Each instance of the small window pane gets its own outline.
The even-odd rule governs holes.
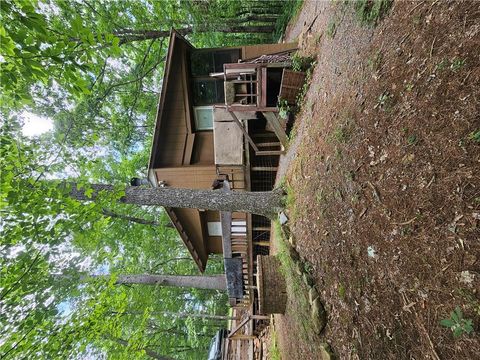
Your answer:
[[[214,71],[214,62],[213,53],[211,52],[199,51],[201,52],[193,52],[190,57],[191,61],[191,71],[193,76],[207,76]]]
[[[198,130],[209,130],[213,129],[213,109],[210,107],[206,107],[198,108],[198,107],[194,109],[195,116],[196,128]]]
[[[204,80],[194,79],[193,82],[193,99],[194,105],[209,105],[221,103],[225,103],[224,96],[223,80],[212,79],[208,79]]]
[[[228,50],[224,51],[218,51],[214,53],[215,72],[223,72],[223,65],[226,63],[237,63],[239,59],[240,55],[240,51],[238,50]]]
[[[221,222],[208,222],[207,225],[208,231],[208,235],[211,236],[222,236],[222,231]]]

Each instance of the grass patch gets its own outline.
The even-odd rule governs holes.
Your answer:
[[[295,319],[296,326],[300,329],[299,334],[304,341],[308,341],[313,333],[313,326],[309,316],[310,312],[310,307],[308,299],[308,291],[305,284],[303,282],[301,276],[297,274],[298,261],[296,263],[290,254],[291,250],[286,240],[281,226],[278,220],[274,220],[273,224],[274,232],[274,239],[275,239],[278,251],[276,255],[280,262],[281,263],[280,272],[284,275],[289,299],[294,299],[291,311],[290,316]],[[306,266],[303,263],[302,268]]]
[[[474,131],[469,134],[469,139],[479,144],[480,144],[480,129],[479,129],[475,131]]]
[[[269,355],[271,360],[280,360],[282,359],[278,345],[278,337],[276,332],[273,328],[271,335],[271,341],[269,349]]]
[[[315,197],[316,201],[318,205],[324,205],[324,204],[326,201],[326,197],[325,193],[323,189],[320,189],[316,192]]]
[[[375,104],[374,109],[380,108],[387,112],[391,110],[392,105],[393,95],[388,92],[389,91],[384,91],[378,98],[376,105]]]
[[[344,300],[345,299],[346,291],[346,290],[343,284],[339,284],[338,289],[338,294],[340,298],[340,299]]]
[[[352,136],[354,130],[355,122],[349,114],[345,114],[343,120],[335,128],[330,134],[328,138],[329,142],[334,142],[340,144],[344,144],[349,142]]]
[[[450,68],[453,72],[456,72],[463,68],[465,65],[465,60],[463,59],[458,58],[454,58],[451,63]]]
[[[282,12],[278,18],[275,25],[275,30],[273,36],[274,40],[277,41],[281,39],[289,22],[296,18],[303,4],[303,0],[284,0]]]
[[[388,12],[391,7],[393,0],[357,0],[353,2],[356,14],[360,21],[364,24],[370,26],[375,26]]]
[[[286,196],[285,204],[287,209],[292,210],[290,211],[294,210],[295,206],[295,194],[294,190],[292,186],[286,182],[285,182],[283,187],[287,195]]]
[[[435,70],[439,72],[441,72],[447,69],[447,68],[451,70],[453,72],[457,72],[461,70],[465,65],[466,63],[465,59],[458,58],[454,57],[451,61],[447,59],[443,59],[435,66]]]
[[[298,52],[292,56],[292,70],[296,71],[300,71],[304,72],[314,65],[315,61],[316,60],[314,56],[302,56],[298,54]]]
[[[347,128],[343,125],[338,127],[332,132],[332,139],[339,143],[345,143],[349,141],[350,135],[347,130]]]
[[[381,64],[383,59],[383,55],[380,51],[376,51],[372,56],[371,55],[367,61],[368,65],[368,66],[372,72],[376,72],[377,71],[381,68]]]
[[[337,27],[336,23],[334,19],[331,19],[328,24],[327,26],[326,33],[327,37],[333,39],[336,33],[336,29]]]
[[[416,135],[414,134],[412,134],[407,137],[407,144],[410,145],[416,145],[418,143],[418,139]]]

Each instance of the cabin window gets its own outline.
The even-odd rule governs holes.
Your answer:
[[[194,107],[194,111],[195,125],[196,130],[212,130],[213,128],[213,107],[211,106],[196,106],[198,107]]]
[[[205,51],[206,50],[193,51],[190,56],[191,72],[193,77],[200,76],[209,76],[210,73],[219,72],[223,72],[223,65],[226,63],[237,63],[240,57],[240,49],[230,49],[228,50],[221,50],[213,51],[209,50]]]
[[[222,236],[222,231],[221,222],[208,222],[207,225],[208,231],[208,235],[211,236]]]
[[[193,101],[194,105],[209,105],[221,103],[224,103],[224,91],[223,80],[216,79],[212,78],[201,78],[203,79],[193,78]]]

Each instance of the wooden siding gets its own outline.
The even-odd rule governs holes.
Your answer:
[[[174,211],[186,234],[190,242],[197,254],[202,264],[205,266],[207,262],[208,257],[207,250],[207,245],[204,241],[202,223],[199,211],[196,209],[192,209],[176,208],[172,210]],[[189,243],[185,243],[191,252],[193,250],[189,248]]]
[[[222,360],[253,360],[253,341],[252,337],[254,329],[253,321],[249,321],[238,331],[236,339],[228,338],[227,337],[225,351]],[[233,316],[237,319],[229,321],[228,328],[231,331],[237,328],[249,315],[253,314],[253,308],[243,307],[233,307]]]
[[[243,145],[243,133],[239,126],[234,120],[229,112],[225,108],[219,107],[214,107],[214,136],[215,158],[215,163],[218,165],[243,165],[244,161],[243,156],[244,152]],[[255,112],[237,112],[235,115],[239,120],[256,118]]]
[[[251,59],[267,54],[272,54],[284,51],[293,50],[298,48],[298,43],[280,43],[278,44],[262,44],[256,45],[246,46],[242,48],[242,59],[246,60]]]
[[[220,236],[216,236],[214,237],[210,236],[208,237],[207,246],[207,250],[209,254],[221,254],[223,250],[222,245],[222,239]]]
[[[178,188],[207,189],[209,189],[216,177],[216,171],[214,166],[205,166],[189,165],[191,166],[174,167],[154,169],[158,180],[162,180],[166,182],[167,186]]]
[[[221,254],[223,250],[222,247],[222,237],[220,236],[209,236],[207,232],[208,239],[207,242],[207,250],[210,255],[210,253],[217,254]],[[220,222],[220,216],[218,211],[206,211],[205,221],[208,222]]]
[[[177,166],[183,164],[184,155],[186,148],[186,143],[190,119],[186,119],[189,112],[187,108],[187,100],[184,95],[186,91],[184,81],[177,81],[182,78],[182,74],[184,74],[184,68],[185,56],[184,45],[180,43],[177,45],[179,49],[173,52],[171,66],[171,78],[168,85],[169,87],[165,95],[164,105],[162,110],[162,121],[160,125],[160,130],[158,134],[158,147],[156,150],[154,167]]]
[[[229,180],[231,189],[237,191],[245,191],[247,188],[245,168],[244,166],[217,166],[217,173],[220,175],[227,175]]]
[[[193,151],[191,159],[191,164],[207,165],[214,164],[214,150],[213,131],[200,131],[195,133],[195,138],[193,146]]]
[[[212,131],[195,131],[192,110],[190,100],[192,95],[188,69],[187,54],[193,47],[177,33],[172,31],[161,98],[160,98],[154,137],[149,165],[149,176],[166,182],[169,187],[208,189],[218,174],[227,174],[234,190],[250,190],[249,150],[244,152],[243,165],[216,168],[214,164],[214,144]],[[222,253],[221,238],[217,236],[208,236],[207,224],[209,220],[218,219],[218,213],[193,209],[173,209],[169,208],[168,212],[179,232],[182,239],[201,270],[205,269],[209,253]],[[252,250],[251,215],[233,213],[235,219],[247,222],[247,250],[245,251],[244,234],[237,236],[236,256],[242,257],[246,284],[252,285]],[[297,44],[272,44],[241,47],[241,57],[247,59],[297,48]],[[240,120],[254,118],[254,113],[237,113]],[[245,151],[250,147],[244,144]]]

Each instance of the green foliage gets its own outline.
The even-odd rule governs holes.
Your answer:
[[[282,118],[287,119],[291,111],[291,107],[289,105],[287,100],[279,97],[278,102],[279,116]]]
[[[315,65],[315,57],[311,56],[302,56],[297,52],[293,55],[292,60],[292,70],[297,71],[305,72],[313,66]]]
[[[203,2],[168,0],[163,1],[79,2],[66,1],[6,0],[0,2],[0,68],[1,72],[0,201],[2,236],[0,240],[0,339],[0,353],[6,358],[66,359],[71,358],[146,359],[148,352],[183,359],[204,359],[211,336],[225,323],[194,317],[183,317],[171,315],[178,313],[226,314],[227,295],[213,290],[117,285],[114,280],[121,274],[197,274],[198,270],[175,230],[165,226],[170,221],[162,209],[121,204],[116,201],[124,193],[102,194],[92,201],[82,203],[68,197],[69,186],[49,179],[58,178],[69,180],[73,176],[89,197],[93,194],[88,184],[94,182],[116,184],[121,188],[134,176],[145,175],[167,47],[167,35],[171,27],[185,30],[192,26],[194,32],[187,39],[199,47],[235,46],[271,41],[272,34],[217,32],[219,26],[274,26],[279,13],[287,10],[288,4],[277,1],[238,2],[218,0]],[[41,115],[53,121],[55,131],[33,138],[22,136],[22,112]],[[209,258],[207,273],[223,273],[222,257]],[[88,278],[89,274],[111,274],[110,280]],[[150,39],[145,35],[148,29],[164,34]],[[133,221],[134,218],[150,221],[148,225]],[[135,36],[125,30],[136,30]]]
[[[414,134],[412,134],[407,137],[407,144],[409,145],[413,145],[417,144],[418,140],[417,136]]]
[[[338,143],[347,143],[350,139],[352,134],[351,133],[352,131],[350,122],[347,122],[343,124],[339,124],[333,131],[330,137],[330,138]]]
[[[271,360],[280,360],[282,359],[280,351],[278,344],[277,334],[275,330],[273,329],[271,333],[270,340],[269,355]]]
[[[465,59],[463,59],[455,57],[451,60],[443,58],[435,67],[436,71],[442,71],[448,68],[453,72],[457,72],[461,70],[465,65]]]
[[[459,337],[464,334],[469,334],[473,332],[473,322],[471,319],[467,319],[463,318],[462,310],[457,306],[454,311],[452,311],[449,318],[444,319],[440,321],[440,324],[445,327],[450,328],[454,336],[455,337]]]
[[[29,91],[31,85],[39,82],[46,86],[52,86],[52,80],[63,86],[65,90],[76,96],[90,94],[88,72],[94,68],[94,63],[104,58],[118,55],[120,51],[117,38],[111,34],[94,34],[85,23],[85,19],[78,15],[70,16],[67,20],[68,24],[52,21],[52,14],[46,9],[42,10],[36,1],[28,0],[23,1],[11,0],[4,0],[1,4],[1,20],[3,25],[0,29],[1,48],[0,53],[3,58],[1,65],[2,79],[1,83],[2,95],[2,103],[17,107],[34,101]]]
[[[276,41],[282,38],[283,35],[288,24],[296,18],[303,4],[303,0],[283,0],[283,6],[282,11],[276,23],[274,35],[274,40]]]
[[[331,19],[327,25],[326,34],[329,38],[333,39],[336,33],[337,24],[336,24],[335,20]]]
[[[470,139],[477,143],[480,143],[480,129],[479,129],[475,131],[474,131],[469,134],[469,139]]]
[[[393,2],[392,0],[357,0],[353,2],[355,10],[360,21],[364,24],[372,26],[377,24],[388,12]]]
[[[374,108],[380,108],[387,112],[389,112],[391,110],[393,95],[388,92],[389,91],[384,91],[378,98],[377,103]]]
[[[451,61],[451,63],[450,67],[453,72],[457,72],[458,71],[465,66],[465,59],[455,58]]]
[[[300,268],[300,271],[304,271],[305,264],[300,261],[300,259],[293,259],[292,254],[293,250],[287,242],[280,221],[276,220],[273,222],[274,234],[274,240],[278,251],[276,256],[280,261],[281,264],[280,271],[284,276],[286,281],[288,296],[295,299],[295,305],[296,309],[292,311],[291,315],[296,317],[295,321],[301,325],[301,331],[299,335],[303,338],[307,339],[309,334],[313,333],[313,325],[310,318],[308,316],[310,313],[310,305],[308,299],[308,291],[301,277],[297,272],[297,268]]]

